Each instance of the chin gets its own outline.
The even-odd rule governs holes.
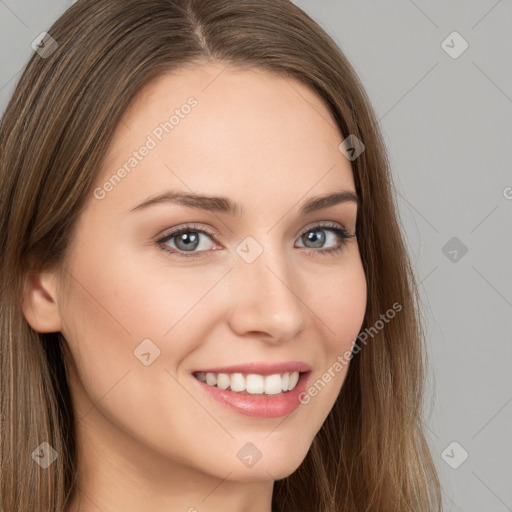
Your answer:
[[[286,478],[296,471],[302,463],[307,454],[308,450],[299,450],[296,446],[293,451],[288,445],[283,445],[282,449],[277,448],[268,450],[271,455],[262,454],[261,458],[251,467],[244,468],[242,463],[232,474],[229,478],[240,481],[257,481],[278,480]]]

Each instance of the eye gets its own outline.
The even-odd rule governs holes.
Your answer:
[[[215,232],[191,224],[183,226],[168,233],[155,242],[163,250],[178,257],[191,258],[200,257],[202,252],[208,252],[208,242],[204,242],[203,238],[210,239],[214,238]],[[328,223],[310,227],[305,230],[298,236],[303,245],[298,247],[305,247],[310,250],[308,252],[316,254],[336,254],[341,252],[345,246],[347,239],[356,237],[356,235],[348,232],[342,225]],[[334,240],[334,246],[323,248],[326,242],[330,245]],[[305,246],[304,243],[311,244],[313,248]],[[327,237],[325,233],[329,233]]]
[[[195,251],[199,246],[202,250],[198,252],[205,252],[204,242],[202,245],[201,235],[212,238],[215,236],[215,232],[199,228],[194,225],[187,225],[172,231],[161,238],[156,243],[165,251],[180,257],[194,257],[201,256]],[[173,245],[167,245],[172,240]],[[183,254],[183,252],[187,252],[191,254]]]
[[[356,235],[348,232],[343,226],[336,224],[326,223],[307,228],[300,236],[300,240],[313,245],[314,249],[322,248],[319,250],[313,250],[312,253],[329,254],[338,254],[343,250],[347,243],[347,239],[356,237]],[[323,248],[326,242],[331,243],[334,239],[334,246]],[[327,237],[325,233],[330,233]]]

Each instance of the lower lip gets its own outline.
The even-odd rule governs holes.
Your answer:
[[[293,390],[284,393],[273,395],[257,394],[259,395],[248,395],[242,394],[228,390],[222,390],[214,386],[211,386],[199,380],[193,376],[192,377],[209,396],[220,402],[235,411],[241,414],[253,417],[264,418],[277,418],[289,414],[300,406],[299,395],[306,389],[309,378],[311,372],[301,373],[296,386]]]

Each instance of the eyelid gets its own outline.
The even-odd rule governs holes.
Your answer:
[[[167,230],[163,234],[158,237],[155,243],[159,244],[180,234],[183,232],[191,231],[195,231],[207,234],[214,239],[217,233],[217,231],[211,229],[194,223],[189,223],[175,228],[171,228]],[[199,251],[202,252],[207,252],[205,251]]]
[[[203,232],[214,238],[218,232],[209,228],[193,223],[185,224],[180,227],[167,229],[156,241],[158,243],[168,238],[171,234],[175,236],[183,231],[194,231]],[[302,236],[309,231],[316,228],[342,228],[348,235],[355,236],[355,234],[347,229],[342,223],[330,221],[318,221],[310,224],[305,227],[299,232],[298,237]]]
[[[306,233],[316,228],[320,229],[323,228],[331,228],[340,229],[344,231],[348,235],[355,236],[355,234],[348,230],[343,224],[339,222],[327,221],[317,221],[307,226],[300,232],[298,236],[301,237]]]

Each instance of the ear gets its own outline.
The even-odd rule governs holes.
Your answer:
[[[62,329],[62,324],[57,299],[57,284],[56,275],[51,272],[39,272],[29,271],[26,275],[24,286],[24,292],[22,308],[23,313],[27,321],[34,330],[42,333],[57,332]]]

